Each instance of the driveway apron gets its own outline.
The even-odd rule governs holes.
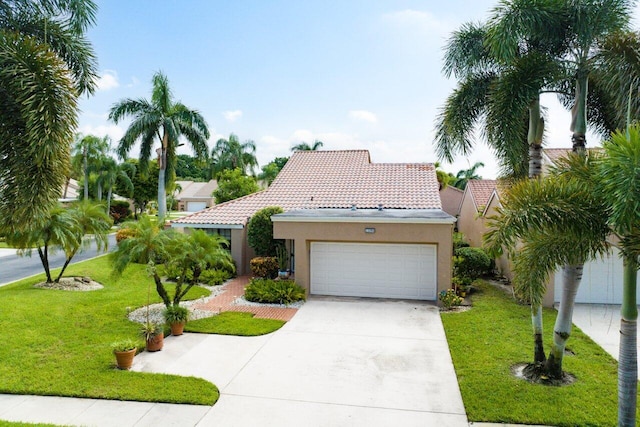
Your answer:
[[[260,337],[236,337],[189,334],[179,337],[168,337],[163,352],[151,354],[144,353],[136,357],[135,370],[198,376],[214,382],[220,389],[221,397],[197,425],[251,426],[259,425],[304,426],[468,426],[467,420],[449,350],[437,307],[431,303],[364,299],[334,299],[314,298],[307,302],[290,322],[273,334]]]

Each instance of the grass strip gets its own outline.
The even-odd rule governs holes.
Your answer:
[[[238,312],[223,312],[218,315],[188,322],[185,326],[185,331],[199,333],[246,336],[255,336],[264,335],[275,331],[281,328],[286,322],[280,320],[257,318],[252,313]]]
[[[578,381],[571,385],[558,387],[531,384],[512,375],[511,366],[519,362],[530,362],[533,357],[533,342],[529,306],[518,305],[502,291],[480,280],[478,292],[473,295],[473,308],[465,312],[442,312],[441,315],[469,421],[562,426],[615,426],[617,417],[617,362],[578,328],[574,326],[567,348],[572,353],[564,356],[564,370],[574,375]],[[547,353],[552,342],[553,327],[557,312],[552,309],[544,309],[545,340]]]

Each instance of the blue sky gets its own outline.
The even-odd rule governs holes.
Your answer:
[[[249,139],[256,141],[259,164],[264,165],[277,156],[288,156],[292,145],[318,139],[324,142],[324,149],[369,149],[373,162],[436,162],[433,144],[435,116],[456,83],[442,76],[442,48],[448,36],[464,22],[485,20],[497,0],[458,1],[346,0],[339,1],[263,0],[224,1],[220,0],[98,0],[97,25],[87,33],[97,52],[101,76],[99,89],[95,95],[80,101],[79,131],[85,134],[110,135],[115,144],[123,134],[128,123],[112,124],[107,119],[109,108],[123,98],[150,98],[151,76],[160,69],[168,76],[175,99],[201,112],[207,121],[212,134],[209,145],[233,132],[243,141]],[[551,98],[542,101],[550,110],[546,145],[550,147],[570,147],[569,116]],[[481,160],[486,166],[479,173],[486,178],[494,178],[498,171],[490,150],[480,142],[471,156],[443,165],[444,169],[454,173]],[[594,146],[597,140],[593,136],[587,143]]]

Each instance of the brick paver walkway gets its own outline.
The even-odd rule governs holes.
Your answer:
[[[257,306],[237,305],[233,304],[236,299],[244,294],[244,289],[250,280],[250,276],[240,276],[223,285],[225,290],[219,295],[204,303],[195,304],[192,308],[213,311],[217,313],[226,311],[245,312],[253,313],[255,317],[288,321],[296,314],[297,308],[285,308],[266,306]]]

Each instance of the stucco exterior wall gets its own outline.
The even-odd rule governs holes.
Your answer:
[[[249,247],[247,240],[247,232],[245,227],[241,229],[231,229],[231,253],[236,265],[238,275],[246,275],[251,273],[250,266],[250,260],[255,257],[255,253],[251,247]]]
[[[458,219],[458,231],[464,234],[467,241],[471,246],[478,247],[482,245],[482,235],[484,231],[484,225],[482,221],[478,216],[478,213],[475,206],[469,191],[465,191]]]
[[[453,224],[422,224],[400,223],[357,223],[335,222],[286,222],[276,221],[274,225],[274,237],[280,239],[291,239],[295,241],[295,277],[297,282],[310,294],[310,258],[311,242],[321,242],[396,243],[414,243],[433,244],[437,245],[437,292],[448,289],[451,285],[452,263],[452,240]],[[366,227],[375,227],[375,233],[371,234],[363,232]]]

